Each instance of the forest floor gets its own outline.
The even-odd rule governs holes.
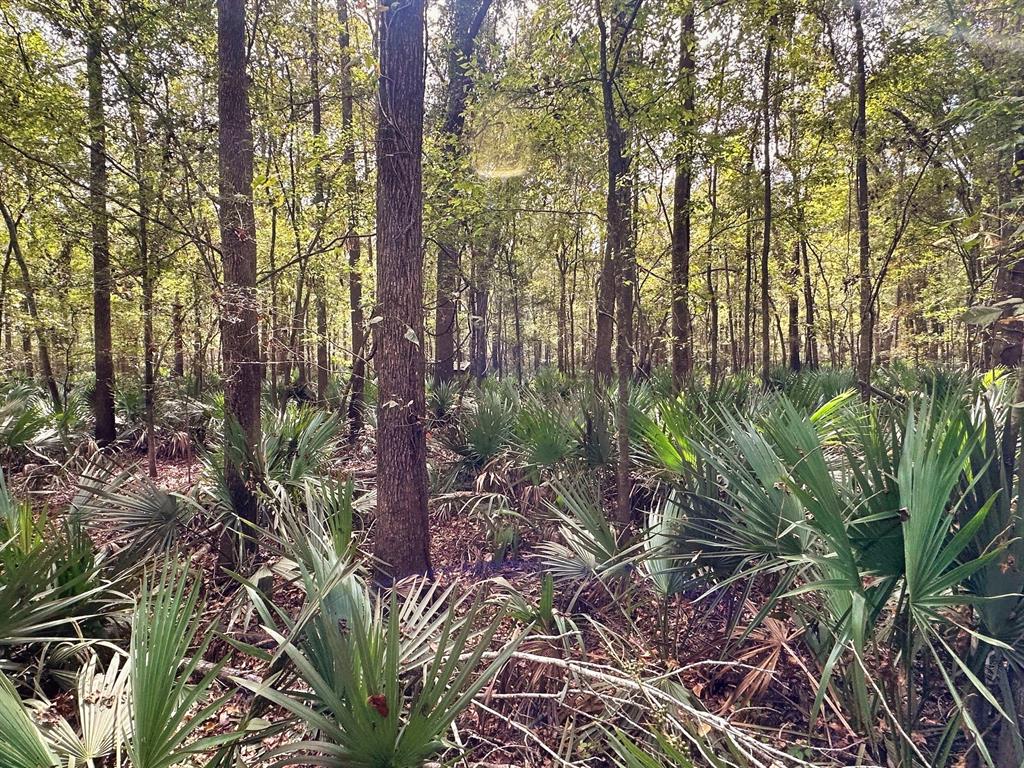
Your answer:
[[[608,685],[598,683],[592,692],[570,680],[563,662],[580,661],[641,679],[673,678],[684,684],[696,706],[757,734],[759,739],[793,755],[793,744],[808,744],[809,718],[818,682],[813,676],[814,663],[798,638],[803,630],[780,618],[770,618],[746,638],[742,625],[753,617],[759,595],[721,592],[717,600],[703,599],[698,588],[664,606],[653,590],[637,579],[627,595],[609,595],[598,584],[580,592],[571,610],[581,633],[575,647],[550,638],[531,638],[457,721],[450,735],[464,750],[458,765],[486,767],[561,765],[567,732],[573,734],[575,755],[586,754],[586,729],[599,724],[614,726],[615,713],[606,713]],[[543,573],[534,551],[538,543],[558,538],[555,526],[526,512],[520,543],[510,555],[495,562],[480,518],[465,514],[450,494],[430,503],[431,547],[435,579],[444,587],[454,584],[469,592],[484,584],[489,598],[514,590],[536,605],[541,593]],[[214,544],[204,530],[191,530],[180,544],[192,568],[201,574],[207,617],[220,633],[206,651],[207,662],[227,661],[221,674],[227,684],[232,676],[259,682],[267,666],[232,643],[243,643],[266,649],[275,649],[275,640],[262,628],[234,580],[222,571]],[[374,457],[370,441],[343,450],[333,462],[332,475],[355,478],[357,495],[373,490]],[[826,701],[816,732],[823,735],[813,746],[837,756],[854,754],[862,740],[841,718],[834,717]],[[179,494],[191,493],[203,466],[192,459],[159,459],[154,483]],[[253,696],[240,689],[200,735],[210,735],[234,728],[249,712]],[[34,478],[31,489],[52,509],[65,509],[77,488],[55,474],[45,481]],[[275,566],[272,556],[262,563],[273,572],[273,599],[296,616],[305,594]],[[252,758],[269,747],[300,738],[297,731],[285,730],[242,751]],[[431,440],[430,460],[436,467],[451,461],[442,448]],[[511,618],[493,642],[496,650],[514,632]],[[118,546],[101,528],[91,532],[97,545]],[[145,462],[128,453],[119,458],[144,475]],[[285,714],[268,706],[260,716],[272,720]],[[642,712],[632,716],[657,721],[658,712]]]

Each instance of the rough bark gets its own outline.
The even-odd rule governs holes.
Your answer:
[[[223,282],[221,302],[221,320],[226,416],[237,426],[247,445],[247,451],[226,450],[225,475],[234,511],[243,522],[258,523],[258,504],[253,489],[257,469],[248,458],[248,452],[259,444],[261,432],[260,391],[262,372],[260,355],[258,299],[256,292],[256,232],[252,194],[253,148],[246,67],[245,0],[218,0],[218,19],[219,213]],[[255,539],[245,537],[244,549],[255,550]]]
[[[90,23],[87,35],[86,65],[88,84],[88,112],[90,157],[89,203],[92,233],[95,391],[93,398],[95,421],[95,436],[98,444],[104,446],[113,442],[116,436],[114,405],[115,378],[113,360],[111,324],[111,294],[112,280],[110,264],[108,215],[106,210],[107,194],[106,137],[103,70],[103,15],[102,0],[90,0]]]
[[[380,74],[376,149],[378,170],[376,198],[378,317],[374,327],[379,393],[377,412],[377,512],[374,527],[373,551],[381,565],[380,579],[385,580],[430,572],[426,454],[423,333],[422,150],[425,46],[423,0],[394,0],[380,9]]]

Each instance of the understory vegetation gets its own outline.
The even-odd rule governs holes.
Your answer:
[[[634,516],[619,521],[614,500],[617,424],[610,391],[547,371],[525,386],[498,379],[428,388],[433,574],[377,588],[366,542],[374,524],[373,425],[350,447],[344,419],[329,410],[264,398],[264,432],[252,459],[260,468],[257,522],[235,513],[222,465],[234,439],[219,395],[191,398],[186,383],[169,381],[156,434],[160,481],[138,472],[140,421],[129,390],[119,394],[119,443],[98,453],[74,392],[60,413],[28,382],[7,384],[0,409],[5,478],[0,490],[0,763],[4,768],[331,765],[403,768],[427,764],[683,766],[1019,765],[1024,758],[1021,736],[1024,562],[1020,514],[1020,393],[1014,373],[892,367],[875,371],[875,395],[865,402],[849,370],[777,371],[769,386],[741,376],[678,394],[660,374],[632,385],[629,397]]]

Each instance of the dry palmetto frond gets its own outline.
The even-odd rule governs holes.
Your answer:
[[[783,655],[796,656],[792,644],[805,632],[803,627],[794,627],[776,618],[768,617],[755,627],[736,628],[731,638],[743,642],[743,649],[733,660],[748,669],[735,688],[722,705],[721,711],[727,711],[738,703],[747,703],[755,700],[764,694],[775,677]]]

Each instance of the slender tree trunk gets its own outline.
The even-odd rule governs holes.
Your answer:
[[[819,365],[816,330],[815,304],[806,236],[801,225],[801,230],[799,234],[799,245],[802,262],[805,315],[805,356],[807,364],[811,369],[816,369]]]
[[[183,308],[179,297],[176,293],[172,310],[173,364],[173,375],[179,379],[184,377],[185,366],[184,359],[184,334],[183,330],[184,322]]]
[[[761,326],[761,374],[763,383],[767,385],[770,380],[770,316],[769,263],[771,242],[772,214],[771,111],[771,82],[775,32],[778,21],[777,15],[772,15],[766,33],[764,65],[762,90],[763,170],[763,223],[762,248],[760,268]]]
[[[709,294],[709,374],[711,387],[716,388],[719,378],[719,302],[716,281],[714,277],[712,265],[709,260],[706,269],[706,277]]]
[[[424,35],[424,0],[394,0],[382,8],[380,28],[380,64],[377,148],[377,283],[380,321],[374,324],[379,392],[377,411],[377,504],[373,548],[387,579],[431,572],[428,518],[428,483],[426,461],[423,331],[422,152],[425,46]]]
[[[23,371],[25,376],[29,379],[34,379],[35,373],[32,344],[32,334],[29,328],[23,325],[21,332],[23,360]],[[27,298],[23,302],[25,311],[30,314]]]
[[[366,338],[362,302],[361,241],[358,235],[357,199],[359,194],[355,157],[355,138],[353,122],[353,104],[352,61],[348,0],[337,0],[337,13],[339,24],[339,42],[342,55],[341,70],[342,134],[343,148],[342,161],[348,219],[348,231],[346,239],[351,335],[351,352],[348,412],[349,428],[348,439],[353,445],[362,431],[364,402],[366,358]]]
[[[90,174],[89,191],[92,232],[95,390],[94,394],[95,436],[98,444],[104,446],[113,442],[116,436],[114,408],[114,373],[111,326],[111,294],[112,280],[110,264],[108,218],[106,207],[107,193],[106,144],[103,69],[103,0],[90,0],[89,11],[91,16],[87,42],[86,61],[88,84],[88,108],[90,155]]]
[[[9,250],[13,255],[21,273],[26,307],[38,342],[40,366],[41,373],[55,411],[59,412],[64,409],[52,367],[49,346],[38,308],[27,264],[20,246],[20,240],[16,221],[7,205],[0,198],[0,209],[7,228],[9,240]],[[27,351],[27,359],[31,362],[31,339],[26,335],[28,343],[22,345]]]
[[[218,0],[218,82],[220,237],[224,279],[221,304],[221,333],[223,354],[226,418],[236,426],[247,445],[245,454],[233,447],[225,452],[225,475],[234,510],[243,523],[256,524],[259,520],[257,499],[253,491],[258,468],[247,458],[261,440],[260,392],[262,376],[259,335],[259,311],[256,289],[256,229],[253,206],[253,144],[248,98],[248,77],[246,71],[246,49],[245,0]],[[256,542],[249,530],[242,530],[243,549],[255,552]]]
[[[442,163],[456,179],[460,173],[463,154],[462,137],[464,130],[467,104],[473,88],[472,69],[477,36],[492,0],[452,0],[452,38],[448,53],[448,86],[445,113],[440,139],[443,156]],[[449,382],[454,375],[457,352],[457,322],[459,267],[461,249],[457,241],[462,235],[461,217],[457,213],[458,193],[453,190],[451,220],[440,234],[437,258],[437,291],[435,315],[435,354],[434,379],[438,382]]]
[[[144,120],[138,98],[134,95],[128,100],[133,134],[133,161],[137,184],[139,262],[141,274],[144,361],[143,389],[146,427],[147,466],[149,477],[156,478],[155,403],[156,397],[155,369],[156,349],[153,326],[154,298],[154,267],[150,244],[148,224],[150,216],[150,196],[146,178],[147,171],[144,157],[145,129]]]
[[[330,374],[328,339],[328,323],[326,289],[326,284],[321,270],[317,270],[315,305],[316,343],[316,393],[318,402],[322,405],[327,405]],[[320,65],[319,0],[311,0],[310,61],[310,85],[312,92],[311,116],[312,124],[312,134],[319,147],[319,139],[322,135],[322,102],[320,82]],[[323,231],[326,218],[323,171],[318,154],[314,172],[314,204],[317,210],[318,222],[318,233]]]
[[[798,373],[801,369],[801,350],[799,300],[799,289],[801,257],[799,236],[793,247],[793,260],[790,272],[791,281],[788,290],[789,295],[788,304],[788,329],[789,369]]]
[[[203,325],[199,281],[193,278],[193,306],[194,322],[192,343],[193,349],[192,367],[193,371],[193,394],[197,397],[203,393],[205,381],[205,351],[202,335]]]
[[[753,365],[753,335],[754,331],[753,308],[754,243],[754,206],[749,196],[745,206],[744,279],[743,334],[743,365],[745,370],[751,370]],[[754,169],[754,159],[759,132],[760,112],[758,111],[750,141],[744,174],[744,178],[750,180],[753,187]]]
[[[608,249],[618,274],[616,342],[617,392],[617,444],[618,456],[616,477],[617,499],[615,516],[619,523],[627,523],[631,516],[632,481],[630,472],[629,429],[629,397],[634,365],[633,299],[636,288],[636,264],[632,238],[632,191],[627,137],[615,100],[616,62],[610,58],[610,51],[624,49],[636,8],[636,4],[628,4],[613,10],[611,36],[605,22],[600,0],[595,0],[600,37],[599,51],[605,132],[608,150],[606,210]],[[603,315],[599,313],[598,341],[601,341],[601,322]],[[602,294],[607,282],[602,274]],[[600,371],[595,361],[595,371]]]
[[[874,319],[872,280],[870,271],[869,216],[867,161],[866,74],[861,0],[853,0],[854,37],[856,60],[855,94],[856,102],[856,117],[854,125],[854,137],[858,235],[860,323],[857,375],[863,393],[866,397],[870,392]]]
[[[691,317],[689,307],[689,282],[691,238],[691,200],[692,172],[695,147],[694,125],[696,78],[694,54],[696,47],[693,0],[689,0],[686,4],[681,23],[679,62],[679,74],[683,112],[678,139],[681,147],[677,150],[673,199],[673,226],[671,246],[672,258],[672,353],[674,386],[680,390],[691,375],[693,362]]]

